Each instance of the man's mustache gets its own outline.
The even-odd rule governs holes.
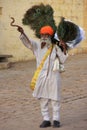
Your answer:
[[[42,37],[41,42],[45,42],[49,40],[45,38],[43,38]]]

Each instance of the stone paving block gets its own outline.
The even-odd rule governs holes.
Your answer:
[[[11,63],[9,62],[0,62],[0,69],[6,69],[11,67]]]

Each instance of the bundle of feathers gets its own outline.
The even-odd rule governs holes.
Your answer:
[[[48,25],[52,27],[54,29],[54,33],[58,32],[57,33],[58,38],[57,39],[64,41],[66,44],[67,42],[67,45],[71,47],[75,47],[78,43],[80,43],[81,40],[83,40],[83,29],[79,27],[79,26],[68,20],[67,20],[63,17],[61,17],[60,24],[59,22],[58,26],[56,26],[53,14],[54,14],[54,12],[53,8],[49,5],[45,5],[41,3],[41,4],[33,6],[29,9],[28,9],[24,15],[23,20],[22,18],[22,23],[25,25],[27,25],[31,27],[31,30],[32,28],[35,32],[36,37],[40,38],[40,31],[41,27]],[[54,35],[52,39],[53,41],[54,42],[55,42]]]
[[[63,17],[61,17],[61,20],[58,26],[57,31],[57,32],[59,39],[61,39],[65,42],[67,42],[75,39],[77,35],[78,31],[78,26],[75,24],[69,21],[65,20],[65,18]]]
[[[24,19],[23,17],[22,22],[24,25],[29,25],[31,28],[32,29],[35,31],[35,35],[39,38],[40,38],[40,32],[39,34],[41,27],[42,27],[46,25],[50,25],[54,30],[55,32],[57,28],[58,27],[56,27],[54,18],[53,13],[54,13],[53,8],[49,5],[39,4],[41,5],[37,5],[33,6],[29,9],[28,9],[24,15]]]
[[[84,30],[82,28],[70,21],[65,19],[64,17],[61,17],[61,20],[57,28],[57,34],[58,38],[66,43],[69,48],[73,48],[77,46],[84,38]]]

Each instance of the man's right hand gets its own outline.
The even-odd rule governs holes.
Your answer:
[[[24,31],[22,27],[18,27],[17,29],[22,35],[24,32]]]

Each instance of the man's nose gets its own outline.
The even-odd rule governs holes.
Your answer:
[[[46,35],[41,36],[44,38],[46,38]]]

